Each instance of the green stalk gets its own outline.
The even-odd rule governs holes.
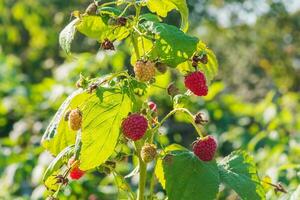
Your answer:
[[[139,175],[139,180],[138,193],[137,200],[144,200],[145,188],[146,184],[147,172],[147,164],[143,162],[143,161],[139,155],[139,164],[140,168]]]
[[[131,39],[135,52],[136,56],[138,60],[140,59],[140,55],[139,52],[136,37],[135,39],[134,34],[132,31],[131,35]]]
[[[171,116],[177,112],[183,112],[189,115],[190,117],[190,121],[196,130],[198,134],[201,138],[204,137],[202,133],[200,128],[198,126],[194,121],[194,117],[192,113],[188,110],[185,108],[176,108],[174,109],[168,113],[154,129],[155,130],[156,130]]]
[[[140,59],[140,53],[139,55],[138,44],[137,46],[138,42],[137,39],[134,34],[134,28],[137,24],[138,25],[140,13],[141,13],[141,6],[140,6],[135,3],[134,4],[136,10],[136,14],[134,18],[133,28],[131,34],[131,40],[137,57],[137,59]]]
[[[136,155],[138,156],[139,172],[139,182],[138,189],[137,200],[144,200],[145,194],[145,189],[147,177],[147,164],[142,160],[141,155],[141,150],[144,143],[144,141],[136,141],[135,143],[134,141],[135,151]]]
[[[142,145],[140,144],[135,143],[136,151],[138,156],[139,162],[139,180],[138,191],[137,200],[144,200],[145,193],[145,189],[147,176],[147,165],[142,159],[140,154],[141,148]],[[139,58],[140,60],[140,56],[138,47],[138,43],[137,39],[134,34],[134,28],[133,31],[131,33],[131,40],[138,60]],[[136,14],[134,19],[134,23],[133,27],[135,27],[139,22],[139,18],[141,11],[141,6],[137,5],[135,1],[134,5],[136,9]]]

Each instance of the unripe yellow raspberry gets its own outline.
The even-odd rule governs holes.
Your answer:
[[[157,149],[155,145],[153,144],[149,144],[147,143],[142,147],[141,152],[141,156],[142,160],[146,163],[148,163],[155,159],[155,158],[157,154]]]
[[[77,109],[71,110],[71,112],[69,114],[69,128],[72,130],[76,131],[80,129],[82,124],[82,113],[78,107]]]
[[[136,78],[140,81],[145,82],[150,81],[155,75],[155,63],[150,61],[143,61],[139,60],[141,61],[137,61],[134,67],[134,70]]]

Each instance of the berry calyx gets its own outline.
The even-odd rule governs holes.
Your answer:
[[[207,64],[208,62],[208,58],[206,53],[204,52],[203,51],[201,55],[194,55],[192,58],[192,65],[193,67],[197,67],[199,62],[201,62],[203,64]]]
[[[167,90],[167,92],[170,96],[174,97],[175,95],[179,94],[179,90],[176,86],[174,82],[172,82],[168,85]]]
[[[101,48],[105,50],[115,50],[115,48],[113,42],[112,42],[108,39],[107,38],[105,39],[104,40],[101,44]]]
[[[126,137],[133,140],[134,141],[141,139],[144,135],[147,130],[148,124],[147,120],[144,116],[137,113],[135,113],[128,116],[128,117],[123,120],[121,127],[122,131],[125,136]]]
[[[156,146],[153,144],[149,144],[147,143],[142,147],[141,152],[141,156],[142,160],[146,163],[148,163],[155,159],[156,155],[157,155]]]
[[[127,18],[123,17],[120,17],[116,19],[117,25],[124,26],[125,26],[127,22]]]
[[[213,158],[215,154],[217,147],[217,143],[214,137],[212,136],[207,136],[205,137],[200,139],[194,142],[193,147],[194,154],[201,160],[204,161],[211,161]]]
[[[85,173],[85,172],[79,169],[79,161],[78,161],[73,158],[71,158],[68,163],[68,166],[71,167],[70,173],[69,175],[71,179],[76,180],[80,179]]]
[[[207,54],[203,54],[201,58],[200,57],[200,62],[204,64],[207,64],[208,63],[208,59]]]
[[[155,63],[150,61],[144,61],[140,60],[138,61],[137,61],[134,67],[135,76],[139,81],[146,82],[151,80],[155,75]]]
[[[69,114],[68,115],[69,128],[74,131],[76,131],[80,129],[82,124],[82,113],[78,107],[77,109],[75,109],[71,110]]]
[[[80,76],[80,77],[76,83],[76,87],[79,88],[86,88],[88,86],[89,82],[88,78],[84,77],[81,73]]]
[[[194,121],[196,124],[203,125],[207,123],[209,121],[205,118],[205,114],[202,112],[198,112],[194,117]]]
[[[168,66],[165,64],[160,62],[156,62],[155,66],[158,71],[163,74],[166,73],[167,69]]]
[[[206,79],[203,73],[199,71],[197,71],[191,73],[186,76],[184,81],[186,88],[187,88],[196,95],[199,96],[206,96],[208,92],[208,88],[206,84]]]

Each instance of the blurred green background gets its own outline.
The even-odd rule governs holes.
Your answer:
[[[204,98],[193,98],[187,101],[188,108],[195,113],[200,110],[206,113],[210,122],[205,128],[207,133],[215,135],[220,143],[218,153],[220,158],[237,149],[248,150],[254,157],[261,177],[269,176],[274,183],[281,182],[288,191],[287,194],[276,194],[271,188],[267,194],[267,199],[287,199],[297,188],[300,183],[300,35],[300,2],[296,0],[188,0],[191,24],[189,33],[202,39],[217,55],[220,68],[219,74],[210,88],[209,95]],[[82,0],[72,1],[50,0],[0,0],[0,199],[44,199],[45,189],[41,183],[42,174],[53,157],[43,150],[39,143],[44,130],[54,114],[67,95],[75,90],[75,83],[81,73],[86,76],[95,77],[113,71],[125,69],[129,66],[130,53],[125,44],[119,44],[117,48],[119,51],[107,53],[99,50],[99,44],[78,34],[72,46],[73,54],[67,57],[60,48],[58,42],[58,34],[70,20],[70,13],[74,10],[84,10],[90,2]],[[61,199],[116,199],[118,191],[113,185],[112,176],[105,177],[97,172],[87,174],[81,181],[71,183],[63,192]],[[161,140],[166,145],[173,142],[180,143],[189,148],[196,135],[195,130],[179,115],[175,115],[166,125]],[[158,106],[160,116],[166,113],[172,108],[172,102],[164,89],[156,88],[149,90]],[[182,76],[174,71],[170,71],[166,74],[157,76],[156,84],[164,88],[173,80],[182,89]],[[233,192],[221,187],[218,199],[239,199]],[[172,12],[166,21],[177,26],[180,22],[178,13]],[[117,167],[125,174],[132,170],[132,165],[123,163]],[[134,176],[130,183],[136,187],[137,181]],[[164,196],[163,192],[158,192],[158,200]]]

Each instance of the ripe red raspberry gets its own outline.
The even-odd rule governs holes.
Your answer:
[[[133,140],[134,141],[141,139],[144,135],[147,129],[148,125],[147,119],[142,115],[136,113],[130,115],[125,119],[123,121],[121,126],[123,134],[128,138]]]
[[[134,67],[134,70],[136,78],[140,81],[145,82],[150,81],[155,75],[155,63],[150,61],[144,61],[138,60],[140,61],[137,61]]]
[[[71,171],[70,169],[70,174],[69,174],[71,179],[76,180],[80,179],[85,173],[85,172],[79,169],[79,164],[78,160],[74,166],[71,165],[76,161],[74,158],[71,158],[68,163],[69,167],[72,167]]]
[[[203,73],[199,71],[198,71],[190,73],[186,76],[184,81],[186,88],[187,88],[195,94],[195,95],[200,96],[206,96],[208,92],[208,89],[206,83],[206,79]]]
[[[201,160],[204,161],[211,161],[213,158],[216,151],[217,145],[217,143],[214,137],[212,136],[207,136],[205,137],[200,139],[194,142],[193,147],[194,154]]]

